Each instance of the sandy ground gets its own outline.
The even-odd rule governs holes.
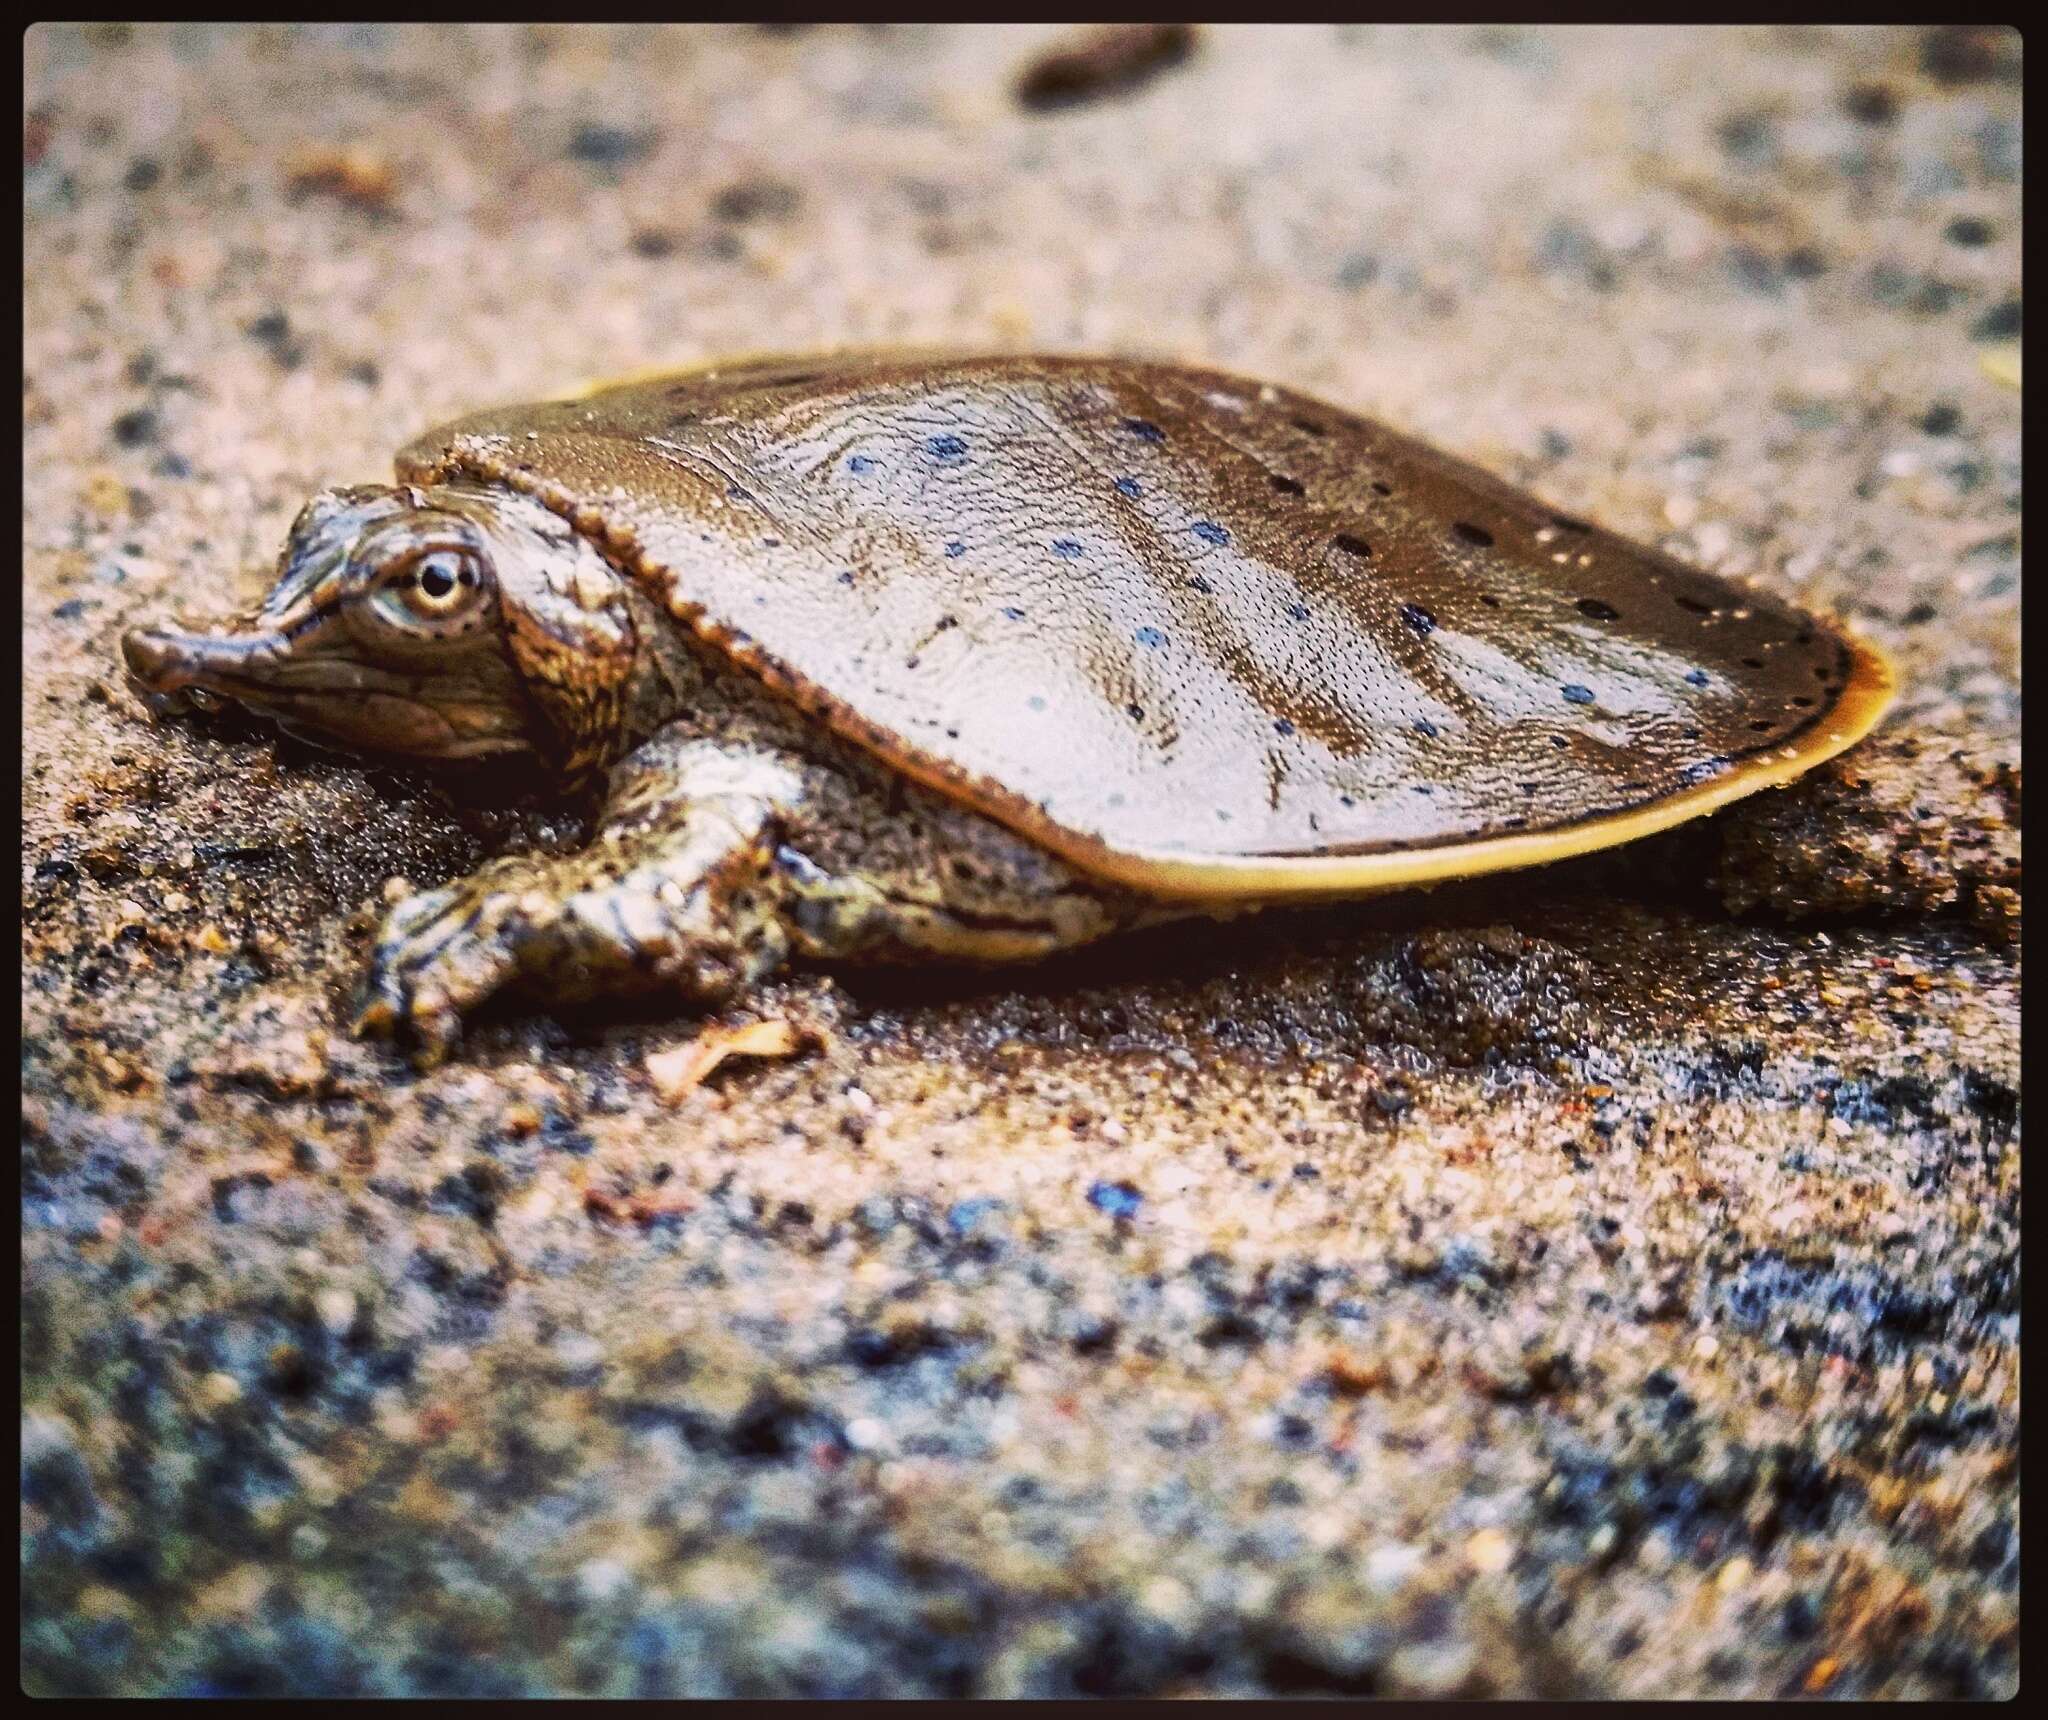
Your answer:
[[[2018,1687],[2018,774],[2020,97],[2014,35],[1224,28],[1147,85],[1039,112],[1011,92],[1045,30],[36,29],[27,36],[24,609],[24,1682],[33,1692],[2005,1694]],[[575,840],[568,820],[229,727],[152,727],[117,676],[124,625],[248,600],[311,489],[383,476],[400,441],[455,411],[731,351],[909,339],[1185,355],[1305,387],[1415,430],[1626,532],[1845,614],[1899,655],[1907,692],[1882,734],[1818,783],[1613,857],[1429,898],[1134,939],[1047,970],[987,977],[800,973],[734,1015],[799,1019],[829,1043],[663,1100],[647,1068],[700,1022],[502,1016],[431,1074],[343,1031],[370,901],[390,874],[439,882],[513,842]]]

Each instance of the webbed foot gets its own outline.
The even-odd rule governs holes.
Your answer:
[[[371,952],[355,1032],[370,1036],[412,1035],[429,1061],[440,1057],[458,1036],[463,1018],[500,993],[517,990],[555,1004],[665,990],[698,1005],[716,1003],[780,967],[790,948],[768,871],[776,812],[795,784],[772,758],[734,756],[705,745],[633,760],[617,776],[605,824],[587,850],[562,857],[514,856],[495,861],[456,883],[405,898],[386,916]]]

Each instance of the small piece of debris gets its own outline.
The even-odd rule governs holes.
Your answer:
[[[1465,1547],[1466,1560],[1475,1571],[1486,1574],[1496,1573],[1507,1568],[1514,1556],[1514,1545],[1501,1530],[1488,1528],[1480,1530],[1471,1537]]]
[[[1119,24],[1098,27],[1070,36],[1030,61],[1016,82],[1016,97],[1024,107],[1041,110],[1077,104],[1130,89],[1189,58],[1197,43],[1196,28],[1187,24]]]
[[[314,147],[301,150],[292,157],[287,167],[286,184],[288,194],[295,198],[311,195],[327,195],[346,205],[367,212],[388,211],[398,186],[398,174],[387,160],[361,147],[341,148]]]
[[[675,1104],[700,1087],[721,1064],[734,1057],[782,1058],[793,1055],[805,1038],[815,1042],[819,1036],[784,1019],[751,1022],[736,1028],[710,1027],[685,1045],[646,1056],[645,1067],[658,1095],[667,1103]]]
[[[1989,347],[1979,354],[1979,363],[1983,373],[1994,381],[2016,390],[2022,388],[2021,347],[2019,341]]]

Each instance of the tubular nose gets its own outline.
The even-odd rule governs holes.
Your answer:
[[[184,655],[178,648],[172,636],[155,630],[139,629],[124,634],[122,641],[123,656],[130,675],[145,688],[159,692],[172,690]]]

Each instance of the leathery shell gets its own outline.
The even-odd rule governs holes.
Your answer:
[[[1823,619],[1590,525],[1387,426],[1293,392],[1208,370],[1135,360],[879,353],[741,362],[610,386],[571,400],[480,413],[426,434],[398,457],[401,481],[495,480],[529,491],[574,521],[687,624],[854,741],[1097,873],[1165,895],[1219,898],[1354,893],[1538,862],[1623,841],[1789,779],[1867,732],[1892,695],[1884,656]]]

